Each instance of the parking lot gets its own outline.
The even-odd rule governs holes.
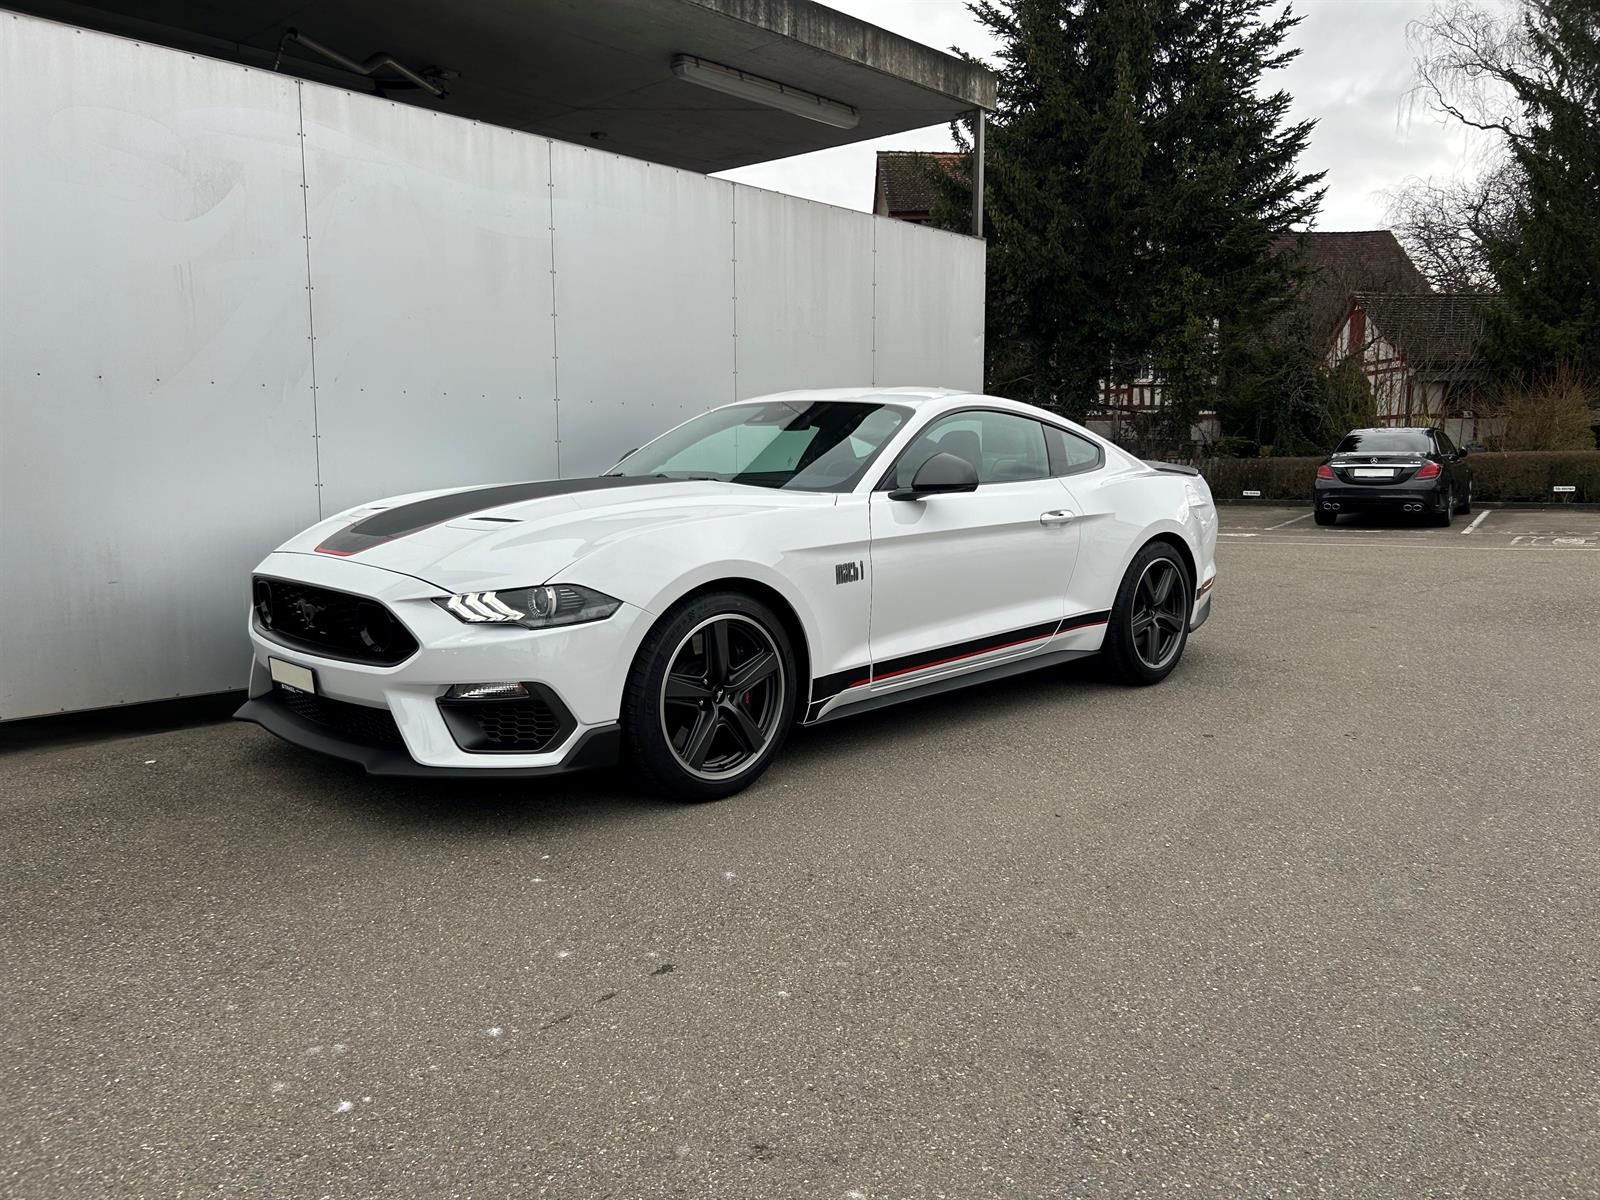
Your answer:
[[[1110,688],[1080,665],[806,730],[754,790],[721,804],[688,808],[652,801],[615,776],[522,786],[381,782],[227,722],[133,735],[6,742],[0,978],[0,1195],[31,1200],[127,1197],[562,1197],[1600,1197],[1600,511],[1494,510],[1437,530],[1372,519],[1316,528],[1305,509],[1225,508],[1215,614],[1162,687]]]

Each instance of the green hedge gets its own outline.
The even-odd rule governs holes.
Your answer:
[[[1564,499],[1551,491],[1555,485],[1574,485],[1578,489],[1569,499],[1580,502],[1600,502],[1600,451],[1532,452],[1475,453],[1467,458],[1472,472],[1474,500],[1489,502],[1549,502]],[[1237,500],[1248,490],[1260,491],[1262,499],[1308,502],[1316,469],[1324,459],[1311,457],[1276,458],[1220,458],[1201,461],[1200,469],[1218,500]]]
[[[1215,498],[1226,501],[1240,499],[1246,491],[1258,491],[1262,499],[1309,503],[1316,469],[1324,459],[1311,457],[1283,457],[1279,458],[1220,458],[1201,461],[1198,465]]]

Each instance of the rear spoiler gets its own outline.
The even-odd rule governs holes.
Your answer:
[[[1143,460],[1145,465],[1159,471],[1192,476],[1198,476],[1202,473],[1196,467],[1151,460]]]

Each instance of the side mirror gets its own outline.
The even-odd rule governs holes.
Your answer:
[[[947,453],[937,453],[923,463],[916,473],[911,487],[893,490],[889,494],[890,500],[919,500],[932,495],[975,491],[979,483],[977,472],[973,465],[963,458]]]
[[[1460,447],[1457,451],[1457,460],[1466,458],[1470,451],[1465,447]]]

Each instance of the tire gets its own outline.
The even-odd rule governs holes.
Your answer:
[[[1469,515],[1472,511],[1472,483],[1469,478],[1467,485],[1467,490],[1465,498],[1458,509],[1456,510],[1459,515]]]
[[[1455,499],[1453,485],[1446,495],[1445,501],[1438,512],[1433,515],[1432,521],[1436,526],[1449,528],[1452,524],[1455,507]]]
[[[624,691],[621,716],[625,758],[649,788],[686,803],[712,801],[738,793],[759,778],[781,747],[793,723],[798,686],[795,657],[783,624],[767,606],[743,593],[720,592],[691,599],[672,610],[647,635],[632,664]]]
[[[1105,668],[1112,679],[1131,686],[1149,686],[1160,682],[1176,668],[1186,646],[1194,587],[1187,568],[1177,550],[1166,542],[1151,542],[1134,557],[1118,589],[1111,612],[1103,650]],[[1152,635],[1143,618],[1154,611],[1158,631]],[[1164,586],[1177,592],[1161,590]]]
[[[1316,509],[1313,514],[1314,524],[1321,526],[1331,526],[1337,524],[1339,514],[1336,512],[1330,512],[1320,509]]]

